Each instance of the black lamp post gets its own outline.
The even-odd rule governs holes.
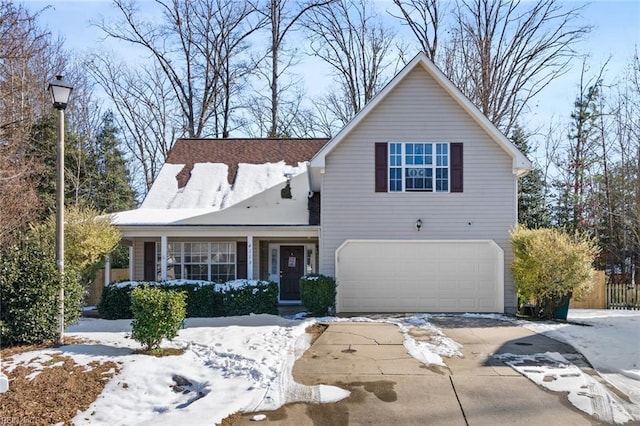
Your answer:
[[[58,110],[58,129],[57,162],[56,169],[57,173],[56,186],[56,263],[58,267],[59,275],[59,301],[58,324],[58,333],[57,344],[63,344],[64,340],[64,247],[64,110],[66,109],[69,97],[73,87],[64,81],[62,76],[56,76],[56,79],[50,83],[48,87],[53,103],[53,107]]]

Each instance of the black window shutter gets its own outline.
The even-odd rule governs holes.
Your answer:
[[[247,279],[247,243],[243,241],[238,241],[236,244],[237,276],[236,279]]]
[[[451,180],[451,184],[450,191],[455,193],[456,192],[463,192],[463,143],[450,143],[450,150]]]
[[[144,242],[144,281],[157,281],[158,279],[156,268],[156,242]]]
[[[388,180],[387,176],[388,170],[388,159],[387,142],[376,142],[375,145],[375,192],[388,192]]]

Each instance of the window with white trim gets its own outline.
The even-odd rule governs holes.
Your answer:
[[[389,143],[388,174],[389,192],[449,192],[449,143],[409,143]]]
[[[236,276],[236,242],[169,242],[167,246],[167,273],[168,279],[182,279],[208,281],[222,283],[234,280]],[[156,247],[158,271],[161,261],[161,245],[157,242]]]

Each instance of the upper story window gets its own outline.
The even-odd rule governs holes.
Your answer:
[[[450,171],[449,148],[449,143],[389,143],[388,157],[388,184],[389,192],[449,192]]]

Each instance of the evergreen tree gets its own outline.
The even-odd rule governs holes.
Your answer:
[[[542,170],[538,167],[534,165],[530,172],[519,180],[518,195],[518,223],[532,229],[551,226],[551,221],[549,209],[546,200],[545,184]],[[529,156],[531,149],[522,128],[517,124],[513,130],[511,136],[511,141],[524,155]]]
[[[589,215],[587,203],[587,196],[590,190],[593,165],[599,161],[595,153],[599,144],[598,135],[597,119],[600,115],[599,104],[599,80],[592,85],[585,86],[584,75],[580,85],[580,92],[574,104],[574,109],[571,114],[571,126],[568,136],[569,143],[566,156],[558,165],[562,171],[562,176],[554,184],[558,191],[558,202],[555,213],[555,221],[557,225],[571,232],[585,229],[593,225],[593,218]]]
[[[91,166],[92,175],[90,203],[95,209],[109,213],[133,208],[135,204],[135,199],[124,153],[120,148],[120,142],[117,136],[118,130],[114,123],[113,112],[108,112],[103,116],[101,129],[96,138],[94,146],[88,153],[88,161]]]

